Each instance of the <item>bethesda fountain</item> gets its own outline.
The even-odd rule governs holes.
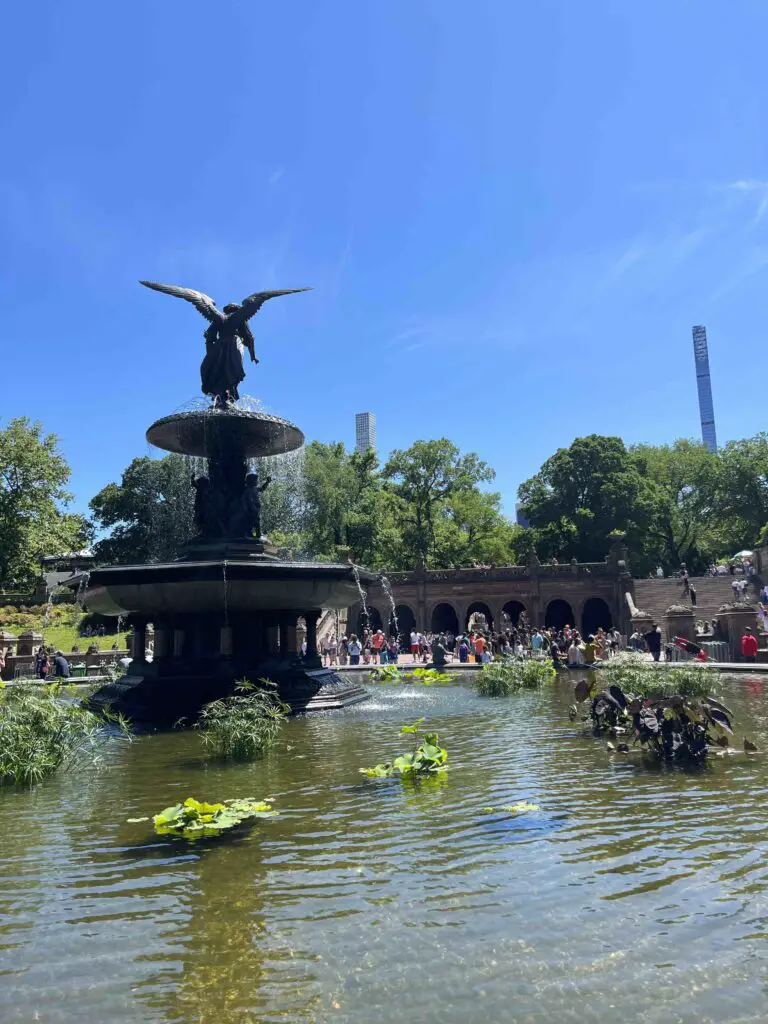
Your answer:
[[[127,617],[133,629],[133,658],[126,676],[101,688],[91,700],[98,705],[108,705],[140,721],[163,723],[196,713],[204,703],[233,692],[236,680],[268,678],[277,684],[281,696],[295,711],[337,708],[366,697],[364,689],[322,666],[317,647],[317,626],[322,610],[346,608],[360,599],[360,582],[372,582],[376,577],[351,563],[291,562],[280,559],[261,530],[261,496],[270,481],[258,471],[259,459],[297,450],[305,441],[302,432],[286,419],[237,406],[238,387],[244,378],[243,352],[257,363],[249,320],[268,299],[307,289],[259,292],[219,310],[210,297],[196,290],[143,281],[147,287],[187,300],[208,320],[201,374],[202,391],[210,400],[210,407],[165,416],[148,427],[147,440],[160,449],[205,460],[207,474],[193,477],[196,532],[169,563],[111,566],[92,570],[84,596],[89,610],[105,615]],[[301,656],[297,645],[297,621],[305,622],[306,650]],[[154,627],[154,649],[151,662],[145,657],[148,624]]]

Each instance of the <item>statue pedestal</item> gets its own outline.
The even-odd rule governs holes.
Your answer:
[[[257,559],[267,561],[278,561],[278,548],[270,543],[267,539],[243,539],[229,539],[192,541],[181,549],[177,561],[189,561]]]

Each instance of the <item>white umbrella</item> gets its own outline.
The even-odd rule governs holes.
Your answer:
[[[738,560],[747,558],[751,558],[753,555],[753,551],[743,550],[734,555],[732,560]]]

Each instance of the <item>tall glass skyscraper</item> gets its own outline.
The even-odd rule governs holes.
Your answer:
[[[702,439],[707,448],[713,452],[717,452],[717,444],[714,413],[710,374],[706,328],[700,325],[692,327],[693,344],[697,383]]]
[[[376,419],[375,414],[368,412],[357,413],[355,418],[356,432],[356,449],[359,453],[363,454],[370,449],[376,452]]]

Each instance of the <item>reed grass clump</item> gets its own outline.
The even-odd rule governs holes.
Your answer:
[[[78,701],[64,698],[58,683],[43,687],[37,685],[5,687],[0,692],[0,784],[34,784],[60,770],[94,766],[104,746],[118,734],[129,735],[128,721],[120,716],[100,716],[87,709]]]
[[[474,682],[475,687],[482,696],[494,697],[507,696],[525,689],[533,690],[553,681],[557,674],[551,660],[536,658],[526,659],[518,658],[505,658],[485,665]]]
[[[275,684],[263,678],[257,686],[245,680],[239,682],[235,696],[217,700],[204,706],[194,727],[199,731],[206,749],[214,756],[222,759],[246,761],[260,758],[273,745],[290,710],[289,706],[282,702],[277,694]]]

